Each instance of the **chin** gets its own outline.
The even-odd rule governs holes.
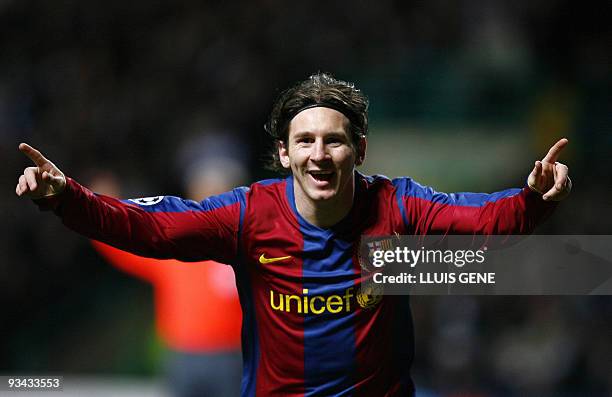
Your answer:
[[[332,199],[336,197],[338,192],[334,191],[313,191],[308,194],[309,198],[314,201],[327,201]]]

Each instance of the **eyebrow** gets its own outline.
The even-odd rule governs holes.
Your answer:
[[[348,135],[343,131],[337,131],[333,132],[327,133],[325,137],[332,137],[336,138],[339,137],[344,138],[348,138]],[[294,134],[292,138],[297,139],[308,136],[313,135],[313,133],[309,131],[302,131]]]

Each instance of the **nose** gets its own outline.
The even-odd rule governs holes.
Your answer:
[[[317,139],[314,143],[312,147],[312,150],[310,155],[310,159],[313,161],[317,162],[325,160],[327,157],[327,151],[326,146],[323,140]]]

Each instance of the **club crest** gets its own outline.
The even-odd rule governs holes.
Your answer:
[[[358,260],[361,268],[365,271],[370,272],[375,269],[372,264],[374,252],[381,250],[385,251],[388,250],[390,251],[394,249],[394,242],[393,238],[383,239],[373,240],[365,242],[362,240],[359,245],[360,247],[358,253]]]

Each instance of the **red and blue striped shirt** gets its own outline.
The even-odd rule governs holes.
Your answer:
[[[406,396],[414,393],[410,370],[413,354],[413,325],[407,296],[384,296],[372,301],[358,297],[361,273],[358,255],[360,239],[364,236],[403,234],[527,234],[555,207],[527,188],[506,190],[492,194],[466,193],[444,194],[420,185],[409,178],[390,179],[380,176],[369,177],[356,173],[356,191],[352,209],[342,221],[328,229],[317,228],[300,216],[294,203],[293,177],[263,181],[197,202],[166,196],[123,201],[92,193],[69,178],[65,193],[40,204],[53,208],[67,226],[86,236],[143,256],[196,261],[210,259],[234,266],[243,314],[242,338],[244,361],[242,396],[332,396]]]

